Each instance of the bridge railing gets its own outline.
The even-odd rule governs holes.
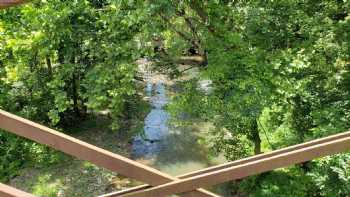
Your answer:
[[[1,9],[17,5],[22,4],[28,2],[28,0],[0,0],[0,9]]]
[[[180,194],[183,196],[219,196],[215,194],[200,188],[207,187],[228,181],[238,179],[283,167],[311,160],[316,158],[346,151],[350,149],[350,132],[346,132],[319,139],[274,151],[219,165],[196,171],[176,177],[171,176],[145,165],[141,164],[122,156],[97,147],[62,133],[20,117],[4,111],[0,109],[0,128],[12,133],[51,147],[55,149],[76,157],[80,159],[89,161],[97,165],[131,178],[147,183],[149,185],[143,185],[125,190],[103,195],[104,197],[111,196],[166,196],[172,194]],[[1,186],[0,193],[5,193],[10,187]]]
[[[22,191],[17,189],[0,183],[0,196],[3,197],[34,197],[33,195]]]
[[[350,148],[350,132],[346,132],[341,134],[309,142],[310,143],[300,144],[295,147],[284,149],[285,150],[265,154],[258,156],[237,161],[236,163],[242,163],[237,165],[227,166],[221,169],[215,170],[206,170],[193,174],[198,174],[180,180],[154,187],[144,189],[140,191],[136,191],[123,195],[126,196],[138,197],[145,196],[166,196],[172,194],[177,194],[189,191],[199,187],[207,187],[228,181],[233,180],[241,179],[245,177],[269,171],[277,168],[286,167],[295,164],[307,161],[320,157],[334,154],[349,150]]]
[[[295,145],[284,148],[270,152],[253,156],[246,158],[218,165],[195,171],[185,174],[176,177],[180,179],[185,179],[193,177],[204,176],[208,176],[219,171],[226,169],[230,169],[239,167],[243,168],[245,165],[249,165],[253,162],[263,162],[266,158],[271,163],[271,159],[274,159],[277,155],[277,157],[281,157],[286,156],[292,153],[295,153],[299,155],[297,159],[300,160],[305,151],[312,151],[312,155],[309,155],[306,161],[311,160],[320,156],[326,156],[328,151],[333,151],[332,154],[348,150],[350,149],[349,147],[350,143],[348,139],[350,136],[350,132],[346,132],[326,137]],[[129,194],[147,189],[148,189],[152,186],[146,185],[143,185],[125,190],[103,195],[103,197],[115,196]],[[286,166],[302,162],[302,161],[291,160],[292,158],[290,155],[290,158],[287,158],[288,164],[284,165]],[[322,145],[326,146],[327,148],[326,152],[321,152]],[[251,172],[256,170],[253,166],[252,169],[248,169],[247,172]],[[345,139],[345,145],[340,145],[340,147],[335,147],[343,143]],[[216,182],[210,185],[218,184]],[[237,179],[235,178],[230,180]],[[319,156],[316,154],[320,154]],[[269,170],[273,170],[273,168]]]
[[[34,141],[41,144],[44,144],[54,149],[76,157],[80,159],[88,161],[97,165],[125,176],[148,184],[154,186],[178,180],[178,179],[155,169],[122,156],[100,148],[57,131],[12,114],[2,110],[0,110],[0,128],[17,135]],[[185,195],[189,196],[200,196],[207,197],[218,196],[203,189],[199,189]]]

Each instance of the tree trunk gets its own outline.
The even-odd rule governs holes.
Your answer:
[[[79,107],[78,98],[79,100],[78,85],[78,78],[76,73],[74,71],[72,79],[72,86],[73,96],[72,94],[73,100],[73,108],[76,115],[78,117],[80,116]]]
[[[32,73],[36,70],[35,69],[39,62],[38,59],[38,54],[36,51],[33,55],[33,56],[30,62],[29,63],[30,67],[29,70],[30,68],[30,73]],[[32,102],[33,96],[33,85],[30,85],[28,89],[30,90],[28,90],[29,92],[29,97]],[[34,76],[36,75],[32,75],[32,77]]]
[[[71,83],[72,90],[73,108],[74,112],[78,118],[80,116],[79,107],[78,98],[79,100],[78,83],[78,77],[76,69],[75,68],[72,74],[72,78]],[[70,63],[73,64],[75,67],[76,60],[75,56],[73,53]]]
[[[252,140],[254,144],[254,154],[257,155],[262,153],[261,150],[261,139],[259,133],[257,122],[255,119],[252,126],[252,131],[251,129],[252,135]]]
[[[46,62],[48,70],[48,74],[51,79],[53,74],[52,68],[52,65],[51,60],[49,56],[46,56]]]
[[[292,112],[292,117],[293,123],[292,121],[292,126],[294,129],[298,138],[299,138],[299,143],[301,143],[305,142],[305,139],[307,134],[313,126],[311,115],[311,104],[302,100],[302,98],[300,95],[296,95],[296,96],[292,98],[293,109]],[[305,172],[305,173],[309,171],[309,165],[310,161],[307,161],[300,164],[301,169]]]
[[[259,137],[255,139],[254,142],[254,154],[256,155],[261,154],[261,141],[260,137]]]
[[[58,52],[58,61],[60,64],[64,64],[65,63],[64,52],[64,46],[63,42],[61,42],[59,43]]]
[[[177,64],[192,65],[204,66],[203,67],[207,65],[207,59],[206,55],[195,55],[191,56],[182,56],[177,59],[172,60]]]

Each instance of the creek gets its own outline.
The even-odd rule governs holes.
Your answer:
[[[222,157],[208,159],[208,148],[198,142],[201,132],[191,127],[176,127],[172,126],[170,117],[168,113],[164,108],[169,101],[166,84],[162,81],[152,82],[148,80],[145,90],[152,109],[146,117],[144,121],[144,131],[133,139],[131,156],[134,160],[153,167],[163,172],[165,172],[174,176],[205,168],[214,165],[225,162],[226,161]],[[222,193],[220,187],[216,187],[215,191]]]

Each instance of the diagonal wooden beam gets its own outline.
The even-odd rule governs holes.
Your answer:
[[[350,135],[347,132],[341,133],[322,138],[314,140],[300,144],[295,145],[280,149],[263,154],[261,154],[249,157],[234,161],[214,166],[199,170],[188,173],[178,176],[177,177],[178,179],[182,179],[204,174],[235,166],[244,164],[266,158],[274,156],[280,154],[296,150],[306,147],[322,143],[329,142],[349,136]],[[103,197],[108,197],[124,195],[132,192],[141,191],[149,188],[152,186],[144,184],[146,185],[144,185],[138,186],[121,191],[114,192],[100,196]]]
[[[17,189],[4,184],[0,183],[0,196],[3,197],[35,197],[34,195],[27,193]]]
[[[350,149],[350,132],[345,132],[341,138],[314,144],[282,153],[269,157],[260,159],[235,166],[230,167],[216,171],[206,173],[165,184],[140,191],[124,195],[130,197],[140,197],[163,196],[191,191],[199,187],[207,187],[232,180],[240,179],[248,176],[257,174],[279,168],[311,160],[323,156],[339,153]]]
[[[0,9],[1,9],[17,5],[29,2],[26,0],[0,0]]]
[[[72,137],[49,128],[12,114],[4,111],[0,109],[0,128],[4,129],[15,134],[49,146],[55,149],[76,157],[80,159],[89,161],[97,165],[131,178],[147,183],[154,186],[174,181],[178,179],[148,166],[144,165],[122,156],[97,147]],[[194,196],[212,197],[217,195],[201,189],[199,189],[187,195]]]

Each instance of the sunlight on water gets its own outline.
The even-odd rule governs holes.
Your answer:
[[[149,165],[159,170],[175,176],[183,174],[208,167],[216,164],[223,163],[226,161],[224,157],[220,157],[209,159],[207,148],[199,143],[198,142],[200,131],[189,128],[175,128],[168,124],[169,118],[169,113],[163,108],[168,102],[165,85],[160,81],[154,84],[150,82],[146,85],[146,94],[150,99],[152,109],[145,119],[144,124],[144,132],[134,138],[132,146],[132,158],[137,161],[144,164]]]
[[[174,128],[168,125],[169,115],[163,108],[168,102],[165,85],[161,80],[155,84],[149,82],[146,86],[146,95],[150,97],[152,109],[145,119],[144,126],[144,133],[137,136],[134,139],[132,147],[132,158],[141,162],[173,175],[178,175],[207,167],[211,165],[224,162],[224,158],[220,157],[209,160],[207,156],[208,154],[206,147],[198,143],[199,132],[186,128]]]

